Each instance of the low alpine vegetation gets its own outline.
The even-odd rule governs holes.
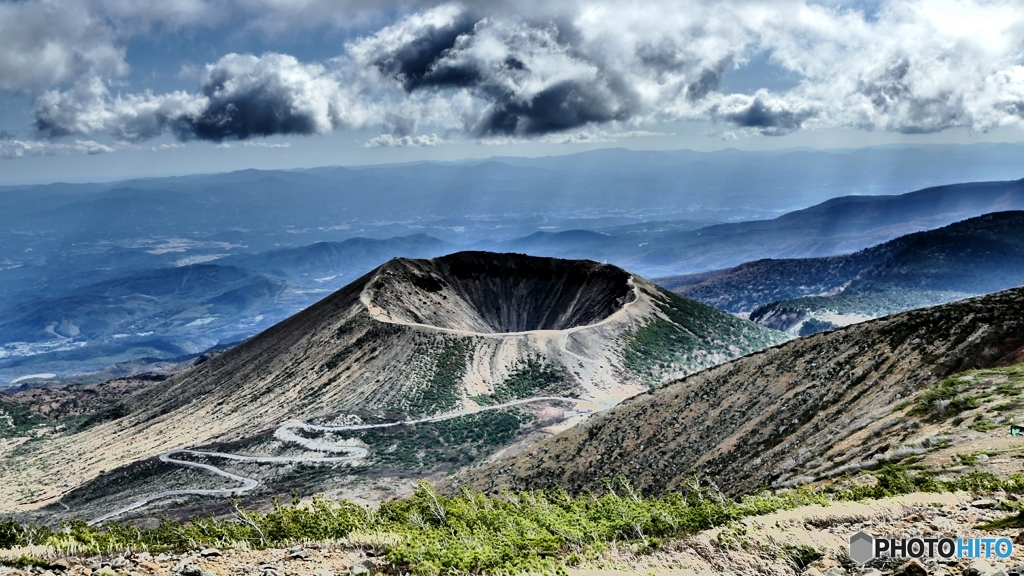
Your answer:
[[[655,498],[644,498],[622,478],[608,483],[604,495],[571,496],[559,489],[492,496],[465,490],[453,497],[443,495],[424,482],[410,498],[387,501],[375,508],[344,501],[334,502],[319,496],[306,504],[276,505],[266,514],[236,506],[233,518],[220,519],[196,517],[184,524],[165,519],[154,529],[111,524],[99,529],[75,520],[56,530],[37,525],[22,525],[12,520],[0,522],[0,549],[40,544],[78,553],[109,553],[130,550],[186,550],[209,546],[284,547],[298,542],[329,541],[375,547],[397,571],[426,575],[481,573],[496,574],[535,573],[564,573],[566,567],[595,557],[613,544],[640,552],[655,551],[667,540],[728,524],[743,518],[807,505],[885,497],[914,492],[968,491],[1024,493],[1024,474],[1002,479],[976,471],[947,482],[892,466],[875,473],[876,483],[843,490],[801,488],[781,493],[761,492],[733,500],[695,478],[680,490]]]

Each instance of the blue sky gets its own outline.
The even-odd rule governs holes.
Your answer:
[[[228,170],[249,167],[282,168],[513,155],[563,154],[604,146],[652,149],[765,149],[795,147],[843,148],[896,143],[963,143],[1024,140],[1024,13],[1018,1],[958,0],[897,0],[851,4],[802,0],[546,1],[457,3],[344,0],[164,0],[0,0],[0,184],[62,180],[79,181]]]

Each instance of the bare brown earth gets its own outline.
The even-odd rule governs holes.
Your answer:
[[[912,455],[935,452],[936,465],[950,464],[954,453],[1008,449],[1007,421],[1015,415],[1022,422],[1021,406],[1004,407],[992,429],[974,424],[979,412],[992,407],[993,397],[959,419],[936,423],[907,415],[912,403],[948,376],[971,369],[1018,363],[1024,348],[1024,289],[1014,289],[983,297],[905,313],[796,340],[705,371],[635,397],[516,456],[465,471],[458,479],[473,488],[492,491],[502,488],[531,489],[559,485],[572,492],[602,489],[603,480],[622,474],[646,493],[664,493],[695,474],[709,478],[730,495],[744,494],[761,486],[782,487],[900,460]],[[1020,471],[1020,463],[1011,463],[1006,470]],[[997,388],[998,381],[988,381],[987,388]]]
[[[598,411],[649,388],[651,381],[691,373],[782,340],[777,334],[709,307],[681,299],[616,267],[587,261],[573,261],[505,254],[466,252],[430,260],[395,259],[306,310],[226,352],[122,399],[124,416],[73,433],[57,432],[0,440],[0,510],[29,510],[45,506],[105,473],[171,450],[256,438],[290,420],[330,420],[349,413],[374,421],[392,421],[431,414],[474,409],[481,395],[491,394],[529,360],[561,373],[558,395],[580,398],[579,407]],[[672,327],[671,335],[642,341],[632,359],[646,370],[643,375],[626,365],[623,348],[633,335],[652,325]],[[648,354],[648,349],[686,353],[681,361]],[[685,319],[699,316],[699,321],[688,328]]]

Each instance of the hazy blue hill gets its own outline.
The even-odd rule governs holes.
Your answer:
[[[578,249],[596,244],[615,242],[610,235],[587,230],[569,230],[562,232],[537,232],[528,236],[502,243],[499,247],[514,250],[546,251],[573,248]]]
[[[137,360],[140,354],[162,359],[197,352],[223,341],[234,341],[250,335],[310,305],[342,285],[394,257],[434,257],[451,251],[451,246],[435,238],[422,234],[381,240],[362,238],[224,257],[212,263],[144,269],[147,253],[133,250],[122,251],[121,276],[113,270],[98,275],[100,281],[86,282],[92,274],[75,273],[49,280],[64,287],[52,289],[53,294],[7,298],[0,307],[0,344],[17,342],[40,343],[33,351],[46,352],[45,342],[75,349],[31,355],[37,360],[0,357],[0,376],[32,366],[34,370],[60,373],[74,364],[68,358],[89,358],[83,365],[97,370],[104,367],[103,361],[118,362]],[[139,341],[158,339],[174,350],[154,355],[151,345],[140,346]],[[100,266],[111,253],[94,254],[90,261]],[[31,273],[34,268],[24,267],[6,271],[9,279],[18,271]],[[230,232],[216,237],[223,242],[235,239]],[[22,280],[30,283],[34,278],[28,273]],[[171,259],[182,256],[177,252],[170,252]]]
[[[938,304],[962,298],[1024,285],[1024,211],[1006,211],[976,217],[933,230],[911,234],[850,255],[820,258],[756,261],[730,269],[696,275],[658,279],[660,283],[678,293],[735,313],[751,312],[751,319],[777,329],[807,332],[829,328],[836,316],[877,317],[917,307]]]
[[[743,264],[730,269],[688,275],[659,278],[657,283],[675,292],[732,313],[748,313],[762,305],[781,300],[825,293],[843,287],[860,273],[884,258],[884,252],[877,249],[868,249],[851,255],[817,258],[791,259],[765,259]]]
[[[826,256],[853,252],[908,233],[931,229],[990,212],[1024,208],[1024,180],[962,184],[931,188],[898,196],[867,196],[839,198],[769,220],[714,225],[688,232],[666,234],[650,240],[647,251],[638,253],[632,246],[627,246],[633,254],[611,251],[600,256],[620,265],[644,272],[649,276],[671,272],[694,272],[734,266],[746,261],[768,258],[793,258]]]
[[[895,289],[910,290],[956,291],[971,294],[988,293],[1024,284],[1024,212],[1014,211],[986,215],[936,230],[907,236],[898,242],[899,250],[855,279],[849,288],[853,291],[887,291]]]
[[[219,263],[239,266],[253,270],[257,270],[304,282],[331,275],[352,279],[394,257],[422,258],[435,256],[452,251],[452,246],[438,239],[422,234],[380,240],[356,237],[340,242],[321,242],[302,247],[273,250],[256,254],[241,254],[221,259]]]
[[[130,336],[140,333],[159,331],[166,334],[185,329],[190,322],[197,322],[196,326],[213,324],[213,306],[230,307],[236,314],[247,309],[256,315],[271,300],[283,291],[283,285],[253,272],[235,267],[201,264],[145,272],[80,288],[59,297],[27,301],[6,308],[0,321],[0,332],[6,341],[21,341],[30,342],[67,339],[97,340],[112,337],[115,333]]]

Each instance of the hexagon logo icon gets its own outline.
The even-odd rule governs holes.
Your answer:
[[[863,531],[860,531],[849,537],[849,555],[850,559],[859,564],[864,564],[873,559],[874,555],[873,536]]]

